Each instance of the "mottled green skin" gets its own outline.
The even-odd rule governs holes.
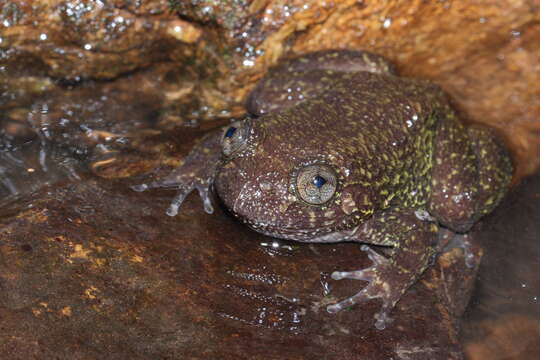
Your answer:
[[[192,151],[183,164],[164,180],[136,188],[141,191],[149,187],[174,186],[180,189],[167,214],[174,215],[186,195],[195,188],[199,189],[207,211],[212,211],[208,190],[214,183],[217,194],[232,213],[255,230],[271,236],[303,242],[330,242],[351,241],[392,247],[389,257],[383,257],[366,246],[361,247],[374,263],[370,268],[351,272],[334,272],[333,279],[352,278],[370,282],[359,293],[327,308],[331,313],[372,298],[382,298],[382,311],[375,315],[380,330],[390,321],[388,314],[405,291],[417,280],[441,246],[437,244],[437,233],[441,225],[457,232],[466,232],[477,219],[494,208],[506,191],[512,174],[511,162],[506,151],[489,131],[481,129],[467,129],[457,119],[442,91],[429,82],[400,78],[383,58],[365,52],[332,51],[312,54],[286,63],[270,72],[250,95],[246,108],[258,118],[249,117],[233,126],[245,130],[246,135],[239,148],[226,156],[220,151],[225,132],[210,134]],[[337,177],[337,190],[329,201],[321,205],[307,204],[300,196],[295,184],[299,170],[310,164],[323,164],[332,168]]]

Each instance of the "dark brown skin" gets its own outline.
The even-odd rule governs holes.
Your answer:
[[[406,291],[419,277],[442,247],[437,240],[441,225],[455,232],[466,232],[479,218],[493,209],[507,190],[512,174],[511,162],[507,152],[489,130],[466,128],[460,123],[442,91],[431,83],[397,77],[391,65],[382,58],[366,52],[344,51],[325,51],[292,60],[274,69],[258,85],[248,99],[247,108],[252,115],[204,138],[192,151],[181,166],[163,180],[134,187],[138,191],[156,187],[173,187],[180,190],[166,213],[174,217],[185,197],[194,189],[198,190],[209,213],[213,210],[208,192],[212,185],[225,206],[237,217],[258,232],[285,239],[314,243],[350,241],[387,247],[391,250],[384,256],[363,245],[373,263],[370,268],[349,272],[334,272],[331,277],[336,280],[347,278],[368,281],[367,285],[356,295],[328,307],[328,312],[336,312],[355,304],[375,298],[382,299],[382,310],[375,315],[377,328],[382,329],[391,321],[388,314]]]

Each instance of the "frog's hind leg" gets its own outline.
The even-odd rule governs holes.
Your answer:
[[[506,191],[512,173],[510,159],[507,152],[491,131],[480,128],[466,128],[455,119],[454,115],[450,114],[439,122],[435,144],[430,200],[428,205],[429,211],[435,217],[444,225],[457,232],[466,232],[483,215],[489,212],[495,207]]]
[[[342,50],[324,50],[287,60],[281,64],[272,68],[249,95],[246,104],[247,111],[254,115],[260,116],[266,113],[281,111],[293,106],[307,99],[316,97],[334,84],[340,76],[349,73],[366,72],[395,75],[394,66],[383,57],[364,51]]]
[[[469,127],[468,133],[476,159],[478,166],[478,188],[475,207],[476,212],[481,216],[491,212],[497,205],[505,194],[511,181],[513,170],[510,155],[502,142],[491,129],[476,127]]]
[[[438,227],[434,224],[418,219],[413,211],[384,214],[375,218],[362,230],[357,232],[350,240],[380,245],[393,246],[391,257],[387,258],[377,253],[366,245],[362,245],[362,250],[367,252],[369,258],[373,263],[371,267],[361,270],[346,272],[334,272],[331,278],[338,280],[346,278],[367,281],[368,285],[356,294],[342,301],[327,307],[328,312],[333,313],[356,304],[377,298],[381,298],[382,304],[381,311],[375,315],[376,320],[375,327],[382,330],[392,321],[389,314],[406,291],[414,284],[430,263],[434,254],[434,244],[436,243]]]

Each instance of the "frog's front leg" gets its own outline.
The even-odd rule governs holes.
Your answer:
[[[178,190],[169,207],[166,213],[170,216],[175,216],[178,212],[180,206],[189,193],[197,189],[204,204],[204,209],[209,214],[213,212],[212,202],[209,195],[210,188],[214,181],[218,167],[221,162],[221,144],[223,136],[223,131],[219,130],[205,135],[197,145],[190,152],[181,165],[164,178],[153,182],[131,186],[134,191],[143,191],[153,188],[173,188]]]
[[[389,314],[405,292],[420,276],[428,266],[434,255],[434,246],[437,240],[438,225],[420,219],[413,210],[403,212],[387,212],[375,217],[367,223],[360,227],[348,240],[377,245],[392,246],[391,254],[388,258],[377,253],[367,245],[363,245],[361,249],[367,252],[369,259],[374,263],[371,267],[355,271],[345,272],[334,272],[331,278],[338,280],[346,278],[367,281],[368,285],[356,294],[327,308],[329,312],[334,313],[358,303],[377,298],[382,299],[382,307],[380,312],[375,315],[376,321],[375,325],[377,329],[383,330],[391,320]]]

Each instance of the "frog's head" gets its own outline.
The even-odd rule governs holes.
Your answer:
[[[309,241],[320,236],[351,228],[361,223],[371,216],[378,205],[372,188],[358,181],[358,172],[351,160],[327,146],[314,143],[301,138],[296,139],[292,137],[294,130],[288,133],[275,128],[272,122],[254,121],[247,119],[233,124],[223,132],[223,149],[224,163],[217,176],[215,184],[218,195],[229,210],[255,230],[272,236],[300,241]],[[303,129],[304,136],[309,137],[309,129]]]

